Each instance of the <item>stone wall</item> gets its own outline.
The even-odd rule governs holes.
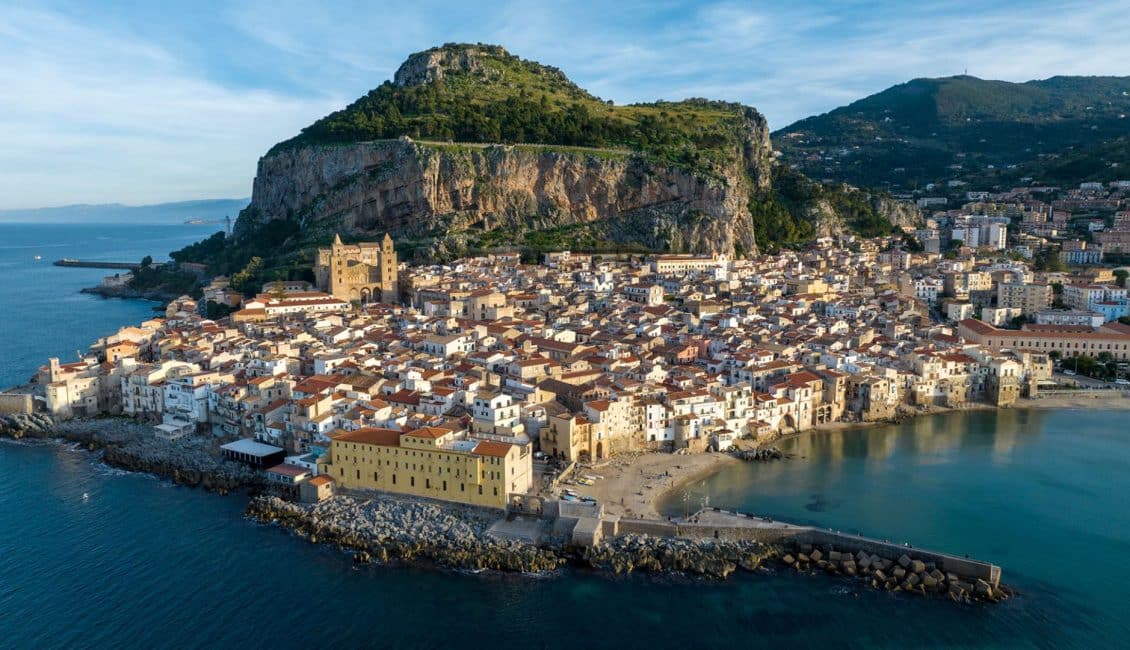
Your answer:
[[[0,415],[31,414],[34,410],[34,404],[33,397],[29,394],[18,394],[0,393]]]

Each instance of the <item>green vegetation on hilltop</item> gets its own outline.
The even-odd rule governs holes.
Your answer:
[[[810,176],[861,185],[907,190],[948,179],[968,179],[985,172],[1038,161],[1041,154],[1061,155],[1075,148],[1095,146],[1125,136],[1130,129],[1130,77],[1059,77],[1023,83],[985,80],[967,76],[934,79],[915,79],[822,115],[807,118],[774,133],[774,141],[789,161]],[[1031,172],[1041,177],[1041,168],[1037,165]]]
[[[559,70],[517,57],[496,46],[444,46],[452,51],[475,50],[475,60],[482,66],[447,69],[442,77],[426,83],[402,84],[389,80],[345,108],[317,121],[294,138],[277,145],[274,150],[297,146],[346,143],[408,136],[417,139],[479,143],[525,143],[600,148],[623,148],[643,152],[658,160],[700,170],[731,161],[741,152],[742,129],[747,109],[737,104],[700,100],[617,106],[595,97],[569,81]]]

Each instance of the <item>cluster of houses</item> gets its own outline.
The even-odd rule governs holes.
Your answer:
[[[598,461],[628,450],[725,450],[741,437],[762,440],[836,421],[873,421],[932,406],[958,407],[973,401],[1007,407],[1051,377],[1053,349],[1069,356],[1080,337],[1113,345],[1116,357],[1127,358],[1130,328],[1105,322],[1101,328],[1052,326],[1037,338],[996,336],[990,323],[959,318],[940,320],[912,276],[921,269],[938,271],[937,296],[960,295],[970,301],[1032,278],[1025,263],[900,251],[893,240],[847,239],[751,260],[691,256],[607,257],[552,252],[538,265],[521,264],[517,255],[503,254],[400,269],[396,302],[350,302],[300,286],[277,286],[245,301],[243,318],[207,319],[189,297],[171,302],[163,315],[98,341],[84,358],[64,365],[55,360],[40,369],[37,381],[46,410],[61,417],[119,413],[153,423],[155,434],[171,439],[207,433],[231,440],[230,454],[257,454],[271,478],[290,487],[320,476],[315,497],[336,486],[379,489],[496,507],[537,489],[531,458],[543,454],[568,462]]]

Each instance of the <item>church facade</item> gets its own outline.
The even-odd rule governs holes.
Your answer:
[[[331,247],[318,249],[314,269],[317,287],[339,299],[364,303],[375,302],[396,302],[398,295],[398,261],[391,237],[387,233],[381,243],[365,242],[345,245],[337,234]]]

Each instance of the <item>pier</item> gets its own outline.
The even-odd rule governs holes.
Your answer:
[[[53,266],[65,267],[128,270],[134,271],[140,268],[140,262],[122,262],[81,260],[65,258],[53,262]],[[151,265],[156,268],[163,265],[159,262],[155,262]]]

